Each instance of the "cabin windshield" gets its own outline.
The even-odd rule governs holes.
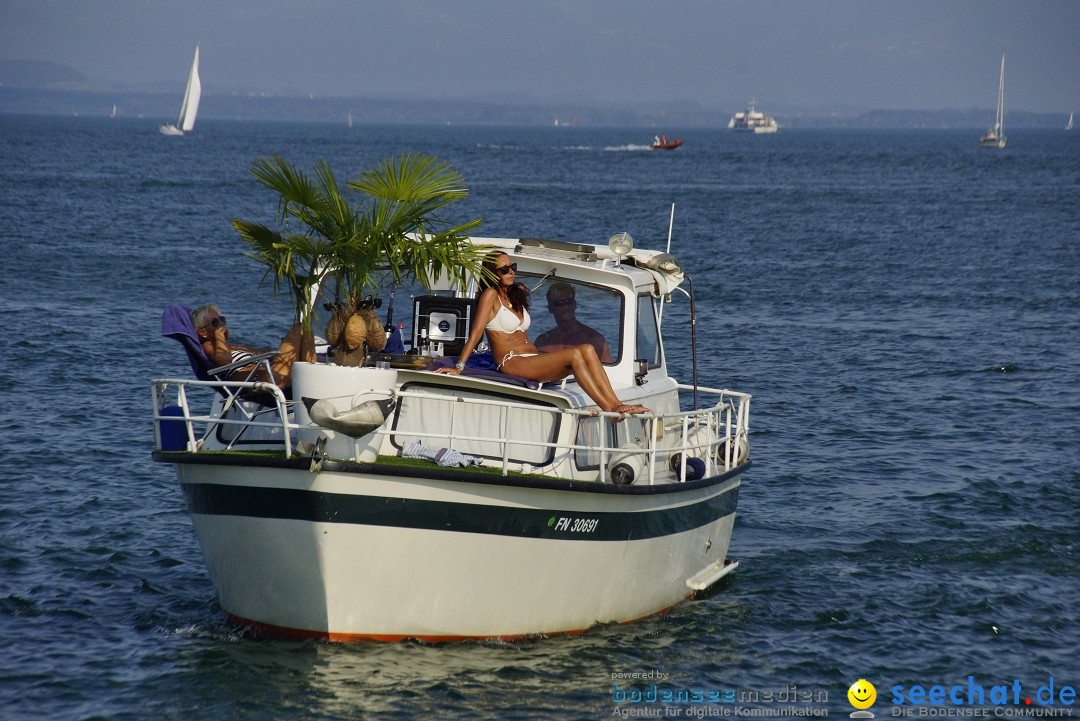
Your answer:
[[[531,326],[527,334],[539,350],[548,352],[583,343],[591,343],[604,364],[618,364],[623,348],[622,323],[624,312],[623,295],[609,288],[565,279],[546,278],[537,286],[542,276],[529,273],[518,273],[517,278],[531,290]],[[401,325],[402,336],[407,349],[420,330],[412,328],[415,321],[414,302],[421,296],[452,296],[448,291],[427,291],[418,283],[395,287],[392,296],[388,290],[381,293],[381,302],[374,312],[384,324],[388,319],[393,326]],[[329,317],[329,311],[320,303],[315,325],[317,333],[321,334]],[[339,299],[335,283],[331,280],[324,290],[324,298],[331,301]],[[386,287],[391,286],[387,278]]]
[[[569,280],[549,278],[532,293],[530,338],[540,351],[549,352],[584,343],[593,344],[603,364],[618,363],[622,350],[622,321],[624,309],[622,295],[610,289]],[[520,277],[527,287],[533,288],[532,280],[522,275]]]

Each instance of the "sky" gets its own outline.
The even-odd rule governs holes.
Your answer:
[[[756,99],[761,110],[850,108],[935,110],[989,108],[995,104],[1000,58],[1006,54],[1007,108],[1035,112],[1080,112],[1080,0],[415,0],[0,0],[0,60],[41,60],[70,66],[93,79],[164,92],[182,89],[195,44],[199,43],[204,94],[247,93],[383,98],[532,99],[570,104],[678,104],[690,101],[710,110]]]

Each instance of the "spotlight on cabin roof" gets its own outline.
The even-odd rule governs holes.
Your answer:
[[[616,255],[620,257],[628,255],[633,249],[633,239],[627,232],[619,232],[612,236],[608,242],[609,249]]]

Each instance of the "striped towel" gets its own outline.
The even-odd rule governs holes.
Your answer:
[[[409,458],[422,458],[436,462],[439,466],[448,467],[457,467],[478,466],[482,465],[482,460],[474,456],[463,454],[455,450],[446,448],[435,448],[425,445],[422,440],[417,440],[403,452],[403,456]]]

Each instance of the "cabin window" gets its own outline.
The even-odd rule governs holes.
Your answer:
[[[661,347],[654,300],[648,295],[638,295],[638,304],[635,359],[646,359],[650,368],[659,368],[662,363]]]
[[[530,314],[532,318],[529,336],[540,351],[549,352],[584,343],[592,344],[604,364],[616,364],[621,356],[623,305],[622,295],[609,289],[551,277],[532,292]],[[522,278],[527,287],[532,287],[531,279]]]

